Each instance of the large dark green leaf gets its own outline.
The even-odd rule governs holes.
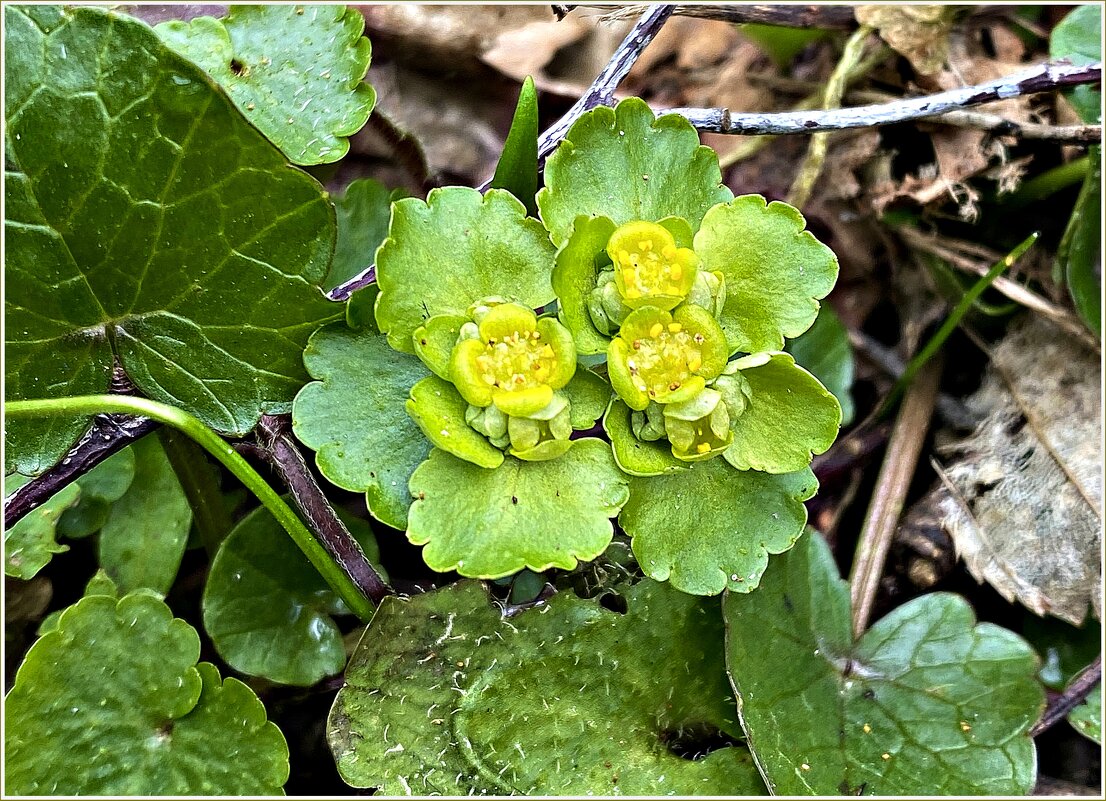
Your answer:
[[[787,554],[772,561],[757,592],[746,595],[729,594],[723,603],[727,626],[727,662],[750,747],[772,792],[784,795],[952,795],[1024,795],[1034,786],[1036,755],[1028,731],[1043,707],[1043,693],[1035,678],[1038,663],[1030,647],[1014,634],[989,623],[976,624],[970,606],[959,596],[942,592],[926,595],[900,607],[876,623],[857,643],[851,635],[849,592],[822,537],[812,532]]]
[[[334,242],[334,212],[317,182],[295,168],[237,112],[227,97],[196,67],[168,49],[144,23],[92,7],[5,6],[6,139],[6,377],[8,398],[54,397],[106,391],[114,356],[145,395],[186,408],[222,433],[243,434],[266,411],[285,411],[306,377],[299,358],[309,333],[336,311],[316,286],[326,273]],[[58,418],[46,423],[10,423],[7,432],[7,465],[24,473],[38,473],[57,460],[79,435],[87,421]]]
[[[1050,37],[1050,54],[1052,58],[1069,60],[1075,64],[1085,64],[1100,60],[1102,55],[1102,9],[1100,4],[1091,3],[1075,7],[1054,29]],[[1098,123],[1101,119],[1101,89],[1093,85],[1082,85],[1072,89],[1068,95],[1073,105],[1085,123]]]
[[[722,747],[694,760],[678,755],[679,747],[695,754],[695,740],[739,737],[733,700],[724,680],[717,601],[694,598],[647,580],[623,592],[627,612],[623,616],[567,592],[555,596],[547,604],[507,620],[477,584],[467,583],[408,599],[388,598],[382,603],[346,671],[346,687],[340,691],[331,714],[329,740],[343,778],[356,787],[376,787],[385,794],[665,795],[760,795],[765,791],[746,750],[738,746]]]

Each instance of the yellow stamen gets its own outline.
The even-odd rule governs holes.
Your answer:
[[[677,248],[672,245],[667,245],[661,250],[662,254],[666,259],[670,261],[674,259],[677,253]]]
[[[683,269],[681,265],[677,264],[673,264],[670,268],[670,276],[673,281],[678,282],[682,279],[683,273]]]
[[[555,354],[553,349],[550,344],[546,344],[541,350],[540,355],[545,358],[553,358]]]
[[[674,333],[679,333],[682,329],[682,324],[675,322],[668,324],[668,328],[669,332]]]
[[[700,369],[702,365],[702,358],[698,356],[694,356],[689,359],[687,364],[690,372],[695,373]]]
[[[650,337],[655,338],[659,337],[662,332],[663,332],[664,328],[661,323],[655,323],[650,329]]]
[[[696,449],[698,453],[703,454],[709,452],[710,448],[709,444],[702,442],[697,445]]]

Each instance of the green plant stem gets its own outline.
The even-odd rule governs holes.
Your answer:
[[[847,40],[840,60],[830,76],[825,88],[823,109],[839,108],[848,80],[848,76],[861,61],[866,40],[872,31],[871,27],[862,24]],[[800,209],[805,205],[823,168],[828,145],[829,131],[812,134],[807,155],[790,190],[787,202]]]
[[[332,588],[358,617],[367,622],[373,614],[373,605],[361,592],[346,573],[333,561],[296,514],[252,467],[221,437],[195,417],[175,407],[142,398],[114,395],[88,395],[62,398],[12,401],[5,404],[5,415],[10,417],[76,416],[110,412],[134,414],[156,420],[186,434],[232,472],[261,502],[285,529],[299,548]]]
[[[1048,170],[1021,184],[1017,191],[998,201],[1004,206],[1011,209],[1021,208],[1035,202],[1049,197],[1059,191],[1083,180],[1090,168],[1090,156],[1083,156]]]
[[[967,291],[937,331],[911,360],[880,408],[876,416],[883,417],[889,412],[919,371],[940,349],[950,335],[987,287],[991,285],[999,275],[1013,265],[1036,241],[1039,236],[1039,232],[1034,232],[997,263]]]

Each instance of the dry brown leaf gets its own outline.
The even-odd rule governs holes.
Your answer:
[[[580,40],[588,34],[590,28],[572,16],[561,21],[536,21],[501,32],[480,56],[483,61],[506,75],[521,82],[528,76],[541,76],[544,67],[550,62],[560,49]]]
[[[969,399],[969,406],[986,417],[972,436],[950,449],[959,457],[942,474],[948,491],[940,503],[944,524],[970,572],[980,581],[986,581],[1008,600],[1015,599],[1039,615],[1051,614],[1079,626],[1089,605],[1101,619],[1102,595],[1101,563],[1103,434],[1101,424],[1100,364],[1097,358],[1043,319],[1032,317],[1015,326],[992,352],[992,366],[979,391]]]
[[[948,37],[955,11],[952,7],[937,5],[859,5],[854,9],[858,22],[875,27],[884,41],[896,51],[908,59],[920,75],[933,75],[939,72],[945,64],[948,56]]]

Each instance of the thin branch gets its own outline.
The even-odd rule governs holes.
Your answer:
[[[858,639],[865,630],[872,613],[885,562],[926,435],[934,409],[940,375],[939,359],[934,359],[923,368],[907,391],[893,430],[862,529],[850,578],[853,630]]]
[[[322,546],[365,596],[378,605],[383,598],[395,592],[384,582],[368,560],[361,547],[337,515],[313,477],[301,453],[289,433],[289,420],[287,416],[263,415],[258,427],[261,448],[256,452],[277,470],[290,491],[293,501]]]
[[[655,37],[674,10],[674,5],[657,5],[648,7],[612,56],[610,60],[588,90],[569,110],[564,116],[543,133],[539,140],[538,154],[541,161],[550,154],[565,136],[573,123],[586,112],[601,105],[612,104],[614,90],[630,70],[645,48]]]
[[[736,23],[757,23],[784,27],[836,29],[851,30],[857,26],[853,7],[840,5],[787,5],[676,5],[674,15]],[[601,17],[601,21],[616,21],[633,18],[647,9],[646,5],[634,5],[588,4],[589,8],[604,9],[613,9]]]
[[[1031,737],[1035,737],[1047,730],[1064,718],[1076,707],[1084,701],[1095,686],[1100,683],[1102,675],[1102,658],[1100,653],[1093,662],[1071,681],[1061,694],[1048,704],[1042,715],[1041,719],[1031,728],[1029,733]]]
[[[1060,62],[1050,62],[986,83],[921,97],[909,98],[887,103],[823,111],[766,113],[762,112],[734,113],[726,108],[675,108],[662,111],[684,116],[699,130],[718,133],[741,135],[786,134],[808,134],[816,132],[880,126],[935,116],[987,103],[1079,85],[1102,82],[1102,64],[1073,65]]]
[[[601,105],[609,105],[613,103],[615,89],[632,67],[645,48],[655,37],[672,12],[673,5],[658,5],[649,7],[616,50],[608,63],[586,92],[569,110],[564,116],[543,133],[539,140],[538,155],[540,164],[556,147],[567,133],[573,123],[585,112]],[[335,301],[345,301],[356,291],[376,282],[375,264],[326,293],[328,298]],[[481,192],[489,188],[490,178],[477,187]]]

